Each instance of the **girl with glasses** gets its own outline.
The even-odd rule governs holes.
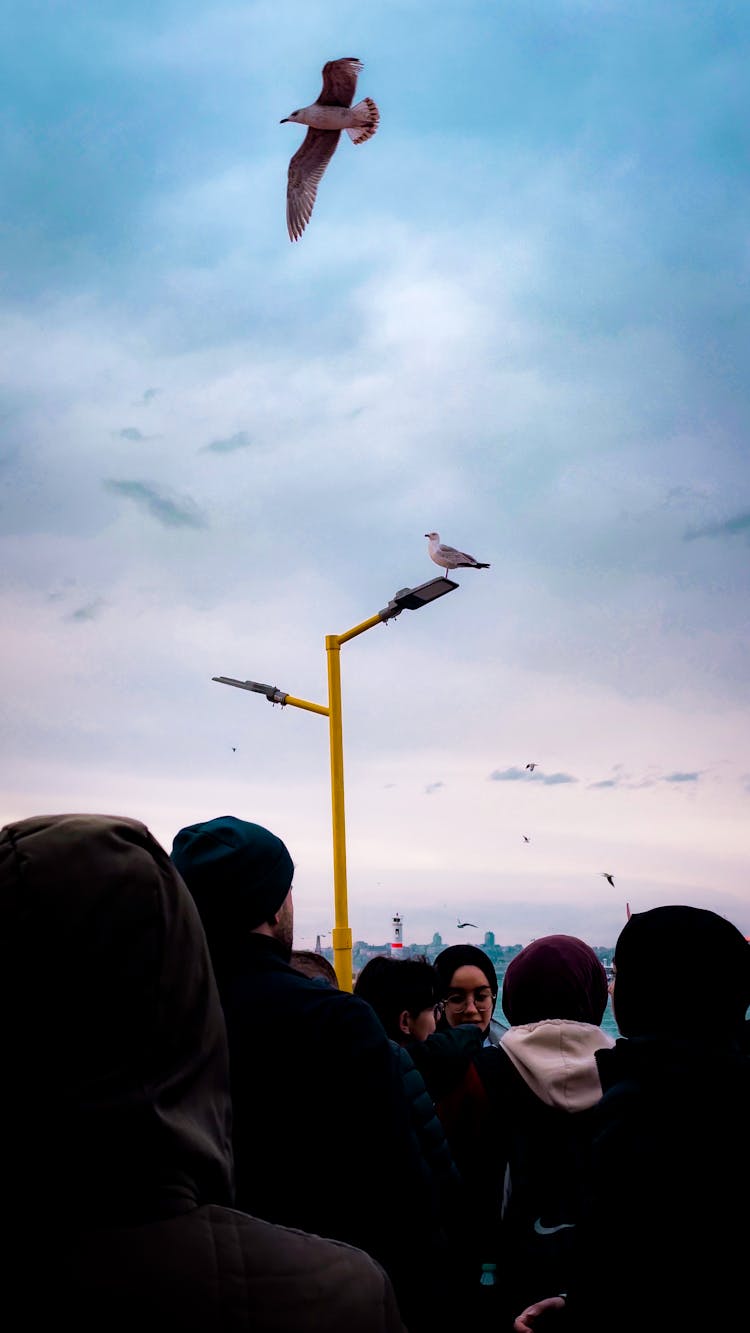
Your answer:
[[[435,960],[435,969],[438,976],[443,1012],[441,1027],[454,1028],[467,1024],[478,1026],[482,1033],[482,1044],[486,1046],[498,1046],[507,1028],[493,1018],[498,992],[497,977],[493,963],[484,951],[474,945],[458,945],[445,948]]]

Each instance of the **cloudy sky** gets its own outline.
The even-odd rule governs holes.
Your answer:
[[[393,911],[403,914],[406,940],[480,938],[487,928],[508,944],[558,929],[609,946],[631,909],[678,901],[715,908],[750,934],[750,753],[748,643],[750,600],[749,8],[725,0],[385,0],[370,6],[339,1],[9,0],[2,51],[0,579],[3,614],[1,821],[54,810],[99,810],[141,817],[168,848],[181,825],[229,812],[272,827],[296,859],[297,942],[307,945],[333,925],[327,722],[211,682],[215,674],[262,680],[321,704],[327,695],[324,638],[375,614],[398,589],[435,576],[423,534],[432,529],[492,567],[458,574],[459,591],[342,648],[350,913],[355,938],[386,940]],[[365,61],[357,92],[380,105],[379,134],[363,146],[340,142],[304,237],[292,246],[285,230],[286,167],[303,131],[279,120],[318,95],[322,63],[349,54]]]

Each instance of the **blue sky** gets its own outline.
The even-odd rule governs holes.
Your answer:
[[[611,945],[625,911],[679,900],[716,908],[750,934],[746,833],[750,792],[748,633],[750,512],[748,58],[750,18],[745,4],[567,0],[432,4],[390,0],[369,9],[349,3],[14,3],[5,8],[0,107],[3,214],[0,224],[0,567],[7,649],[1,666],[4,820],[51,809],[104,809],[141,816],[168,847],[181,824],[227,812],[268,824],[285,838],[297,863],[297,936],[304,944],[332,925],[327,735],[323,720],[212,684],[212,675],[253,676],[315,701],[325,698],[324,637],[375,613],[398,588],[431,577],[423,533],[435,529],[493,567],[460,575],[461,592],[351,643],[343,651],[350,911],[355,936],[384,939],[393,910],[403,913],[406,940],[453,933],[459,911],[511,944],[554,929]],[[377,100],[382,123],[368,144],[340,143],[302,240],[291,246],[284,219],[287,164],[302,131],[279,120],[318,95],[322,63],[346,54],[365,61],[357,92]]]

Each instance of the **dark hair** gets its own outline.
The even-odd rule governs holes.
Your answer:
[[[297,971],[310,978],[323,980],[335,988],[339,988],[338,981],[334,967],[325,956],[314,951],[306,950],[293,950],[290,957],[290,965]]]
[[[365,1000],[376,1012],[390,1038],[402,1044],[405,1035],[400,1029],[399,1018],[405,1009],[413,1019],[425,1010],[433,1008],[438,998],[438,986],[436,973],[431,963],[423,957],[400,960],[386,956],[376,956],[368,961],[360,973],[354,987],[354,994]]]

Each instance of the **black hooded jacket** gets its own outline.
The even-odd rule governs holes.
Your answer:
[[[711,1329],[743,1327],[747,1324],[747,1256],[750,1251],[750,1156],[746,1147],[750,1114],[750,1064],[745,1013],[750,1000],[750,946],[727,920],[700,908],[669,906],[633,915],[617,940],[614,1010],[623,1038],[596,1055],[604,1095],[598,1107],[590,1194],[580,1236],[580,1267],[569,1284],[568,1317],[576,1333],[593,1333],[604,1325],[611,1333],[704,1333]],[[687,985],[694,1000],[691,1013],[683,1013]]]
[[[394,1333],[402,1328],[389,1282],[371,1258],[349,1247],[270,1225],[233,1211],[230,1107],[225,1029],[204,936],[194,904],[164,850],[134,820],[67,815],[28,819],[0,830],[0,876],[2,1039],[6,1077],[0,1113],[4,1141],[3,1202],[10,1225],[4,1241],[4,1306],[7,1328],[75,1327],[77,1333],[233,1330],[286,1333],[307,1328],[341,1333],[365,1327],[373,1333]],[[269,1155],[281,1149],[276,1140],[265,1145]]]

